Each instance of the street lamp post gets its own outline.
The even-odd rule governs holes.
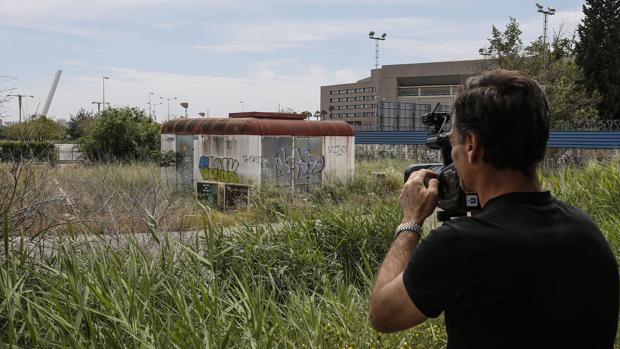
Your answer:
[[[103,76],[102,79],[102,99],[103,109],[105,110],[106,103],[105,100],[105,80],[109,79],[109,77],[105,76]]]
[[[485,61],[486,61],[488,57],[492,55],[491,49],[486,47],[483,47],[478,50],[479,55],[483,56]]]
[[[153,117],[156,121],[157,116],[156,112],[156,108],[158,104],[160,105],[162,104],[161,100],[159,103],[153,103],[152,105],[152,109]]]
[[[14,95],[7,95],[7,97],[17,97],[18,99],[19,117],[19,123],[21,123],[22,117],[22,98],[24,97],[28,97],[33,98],[35,97],[31,95],[27,95],[18,94]]]
[[[170,101],[173,100],[177,100],[178,98],[179,97],[168,98],[160,97],[160,100],[162,100],[162,104],[164,99],[167,101],[167,120],[170,120]]]
[[[370,40],[375,40],[375,73],[373,78],[373,82],[375,95],[375,125],[378,125],[379,111],[378,99],[379,95],[377,79],[379,65],[379,41],[384,41],[387,35],[388,34],[384,33],[379,37],[375,37],[375,31],[370,31],[368,35]]]
[[[188,102],[181,102],[180,105],[184,108],[185,112],[185,118],[188,118],[188,111],[187,111],[189,104]]]
[[[548,49],[547,44],[547,31],[548,15],[554,15],[556,10],[553,8],[548,6],[546,11],[543,8],[543,6],[536,2],[537,12],[544,14],[543,35],[543,64],[544,82],[543,87],[546,88],[547,78],[547,53]]]
[[[241,107],[241,111],[244,112],[244,102],[242,101],[240,101]]]
[[[148,98],[149,98],[148,104],[149,106],[149,115],[152,121],[153,117],[153,111],[151,98],[153,94],[154,96],[154,92],[149,92]]]
[[[96,104],[98,108],[98,114],[100,114],[101,110],[101,104],[102,106],[103,102],[94,101],[90,103],[92,104]],[[109,101],[108,103],[105,103],[109,106],[110,105]]]

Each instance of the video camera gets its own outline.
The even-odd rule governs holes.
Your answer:
[[[422,123],[429,128],[425,145],[431,149],[440,150],[443,163],[417,164],[409,165],[404,172],[404,181],[406,182],[412,173],[421,169],[428,169],[437,174],[439,182],[439,196],[437,205],[442,211],[437,211],[437,217],[439,221],[447,221],[454,217],[466,216],[468,212],[472,213],[480,209],[478,195],[474,193],[465,193],[461,187],[459,177],[451,157],[451,145],[449,139],[451,113],[447,112],[438,112],[439,103],[437,104],[433,111],[422,116]],[[428,185],[427,179],[424,185]]]

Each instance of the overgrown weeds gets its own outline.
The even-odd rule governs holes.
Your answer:
[[[0,255],[0,342],[16,347],[211,348],[246,347],[257,348],[445,348],[446,334],[441,318],[428,321],[416,328],[392,335],[383,335],[371,330],[367,320],[367,301],[374,274],[390,243],[394,227],[402,217],[397,201],[404,163],[358,163],[358,177],[350,183],[325,187],[302,195],[272,188],[256,197],[254,210],[230,213],[239,224],[222,218],[221,213],[196,205],[194,221],[200,224],[200,232],[182,242],[171,238],[169,232],[170,221],[184,203],[172,203],[167,211],[151,202],[173,194],[150,192],[141,188],[150,184],[151,167],[106,169],[86,168],[58,180],[77,215],[111,217],[120,214],[135,214],[131,227],[140,225],[147,235],[124,234],[114,243],[88,235],[105,233],[101,226],[78,226],[70,218],[55,235],[32,240],[18,238],[11,219],[2,219],[3,246]],[[567,169],[542,175],[544,186],[558,197],[584,209],[599,223],[619,257],[620,176],[618,162],[606,164],[595,163],[580,169]],[[105,204],[112,213],[95,209],[96,203]],[[95,199],[70,193],[95,194]],[[381,176],[371,175],[375,171],[386,172]],[[97,185],[104,185],[116,188],[105,190]]]

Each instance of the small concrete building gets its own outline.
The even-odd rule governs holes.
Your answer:
[[[258,187],[272,185],[302,187],[308,187],[330,181],[346,181],[353,175],[355,154],[354,129],[344,121],[309,121],[299,114],[248,112],[229,114],[229,118],[196,118],[171,120],[162,125],[161,136],[161,148],[163,152],[173,151],[179,160],[176,166],[162,168],[162,177],[171,182],[199,189],[201,182],[216,182],[247,185]]]

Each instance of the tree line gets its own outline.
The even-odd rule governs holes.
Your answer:
[[[149,117],[144,110],[134,107],[122,107],[120,108],[107,108],[99,114],[92,113],[83,109],[71,117],[66,127],[44,116],[34,116],[24,122],[0,128],[0,139],[25,142],[60,141],[65,142],[70,141],[78,144],[82,153],[88,160],[99,161],[136,161],[159,160],[160,138],[160,125]]]
[[[489,48],[493,56],[486,68],[497,67],[523,71],[539,82],[543,86],[550,104],[552,122],[610,119],[620,120],[620,0],[587,0],[583,6],[584,18],[574,33],[567,33],[563,26],[553,33],[548,44],[540,37],[528,45],[523,44],[519,25],[516,19],[511,17],[503,32],[493,25],[489,41]]]

